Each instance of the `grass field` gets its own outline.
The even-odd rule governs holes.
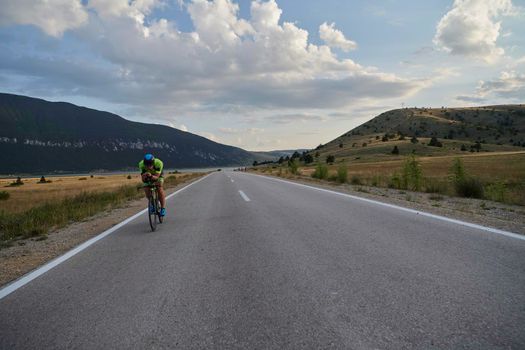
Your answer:
[[[423,190],[434,190],[443,194],[454,195],[454,189],[450,178],[452,165],[455,158],[460,158],[468,175],[477,178],[484,185],[486,198],[513,204],[525,205],[525,152],[518,152],[470,153],[466,155],[456,155],[424,157],[416,158],[420,164],[424,183]],[[401,173],[407,157],[396,157],[396,159],[375,161],[370,160],[366,161],[358,160],[335,163],[328,166],[328,174],[327,178],[336,181],[338,168],[343,164],[347,169],[347,181],[366,185],[384,187],[390,186],[393,175]],[[291,173],[291,169],[268,166],[257,170],[283,176]],[[298,169],[299,176],[311,177],[315,170],[315,164],[303,166]]]
[[[130,200],[144,197],[144,193],[140,187],[139,176],[117,175],[110,176],[78,177],[67,177],[53,178],[52,182],[38,183],[40,178],[23,179],[24,184],[17,186],[8,186],[13,180],[2,180],[3,187],[1,191],[8,191],[8,198],[0,201],[0,247],[10,245],[19,238],[26,238],[38,236],[43,240],[50,230],[65,226],[70,223],[85,219],[109,208],[117,207]],[[176,174],[165,177],[165,188],[173,187],[181,183],[204,174],[190,173],[192,174]]]
[[[0,212],[16,213],[20,213],[45,203],[52,203],[59,202],[66,198],[75,196],[84,192],[97,193],[114,191],[123,186],[140,184],[140,177],[136,173],[131,175],[131,179],[128,179],[128,175],[112,175],[102,176],[96,175],[91,178],[90,176],[75,176],[53,177],[47,178],[50,183],[38,183],[41,178],[23,178],[24,185],[12,187],[8,185],[15,181],[11,179],[0,179],[0,192],[4,191],[9,193],[9,199],[5,200],[0,200]],[[178,179],[189,174],[175,174],[168,176],[173,176]]]

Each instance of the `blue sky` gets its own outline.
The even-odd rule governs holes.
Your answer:
[[[201,0],[0,0],[0,91],[27,95],[55,101],[66,101],[97,109],[110,111],[132,120],[164,124],[204,136],[219,142],[254,150],[309,148],[328,141],[387,110],[404,106],[467,106],[525,102],[525,0],[469,0],[385,1]]]

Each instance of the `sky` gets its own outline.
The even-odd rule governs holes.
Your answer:
[[[254,151],[285,149],[312,148],[331,140],[387,110],[405,107],[449,107],[525,103],[525,0],[235,0],[0,0],[0,92],[21,94],[53,101],[63,101],[118,114],[130,120],[167,125],[223,143]]]

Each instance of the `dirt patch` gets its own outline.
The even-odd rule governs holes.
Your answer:
[[[437,194],[433,194],[359,185],[329,183],[324,181],[298,176],[289,176],[275,177],[283,179],[349,194],[426,212],[451,218],[521,234],[525,235],[525,207],[516,205],[510,205],[492,201],[466,198],[453,197]],[[260,175],[273,176],[264,173]]]
[[[6,248],[0,249],[0,286],[4,285],[18,278],[36,268],[68,251],[76,246],[108,229],[145,208],[146,203],[145,199],[140,199],[127,202],[123,205],[108,212],[100,213],[81,222],[74,223],[62,229],[49,233],[47,239],[37,238],[16,241],[13,246]],[[170,194],[196,180],[200,177],[189,179],[187,181],[167,190],[165,194]]]

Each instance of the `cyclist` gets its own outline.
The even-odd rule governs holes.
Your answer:
[[[159,159],[148,153],[144,156],[143,160],[139,164],[139,168],[141,172],[142,181],[145,183],[154,183],[157,188],[161,205],[160,216],[165,216],[166,212],[165,194],[162,186],[164,181],[163,174],[163,162]],[[149,187],[145,187],[145,193],[148,199],[151,197],[151,190]],[[155,209],[150,205],[149,209],[152,213]]]

